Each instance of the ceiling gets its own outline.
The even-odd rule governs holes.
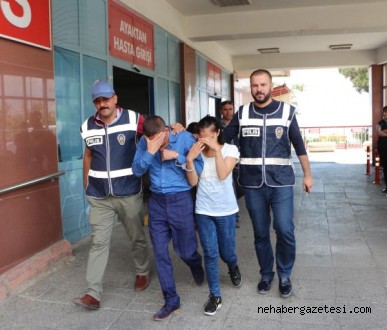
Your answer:
[[[348,64],[368,65],[381,61],[378,51],[387,47],[387,0],[245,0],[252,4],[222,7],[215,4],[216,0],[165,0],[184,16],[186,36],[194,42],[216,42],[226,52],[232,56],[236,70],[249,70],[258,61],[264,62],[265,56],[275,60],[276,66],[282,61],[285,66],[301,67],[302,63],[296,61],[301,54],[309,66],[317,67],[324,58],[332,58],[326,64],[341,66]],[[279,54],[262,55],[256,50],[262,48],[279,48]],[[331,51],[329,45],[352,44],[352,49]]]
[[[311,7],[315,7],[343,5],[349,5],[379,2],[383,2],[385,1],[367,0],[284,0],[251,0],[251,5],[245,5],[222,7],[216,5],[216,1],[210,0],[167,0],[169,3],[185,16],[204,15],[210,14],[210,15],[234,12],[251,11],[278,10],[289,8]]]

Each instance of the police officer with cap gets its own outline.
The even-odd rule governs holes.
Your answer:
[[[149,252],[144,230],[143,197],[141,183],[141,179],[133,175],[131,167],[136,150],[136,143],[138,136],[142,134],[142,126],[144,119],[141,114],[117,106],[117,96],[111,84],[106,81],[99,81],[92,87],[92,100],[96,109],[96,113],[85,121],[81,127],[81,135],[85,143],[85,150],[83,162],[84,170],[84,185],[90,209],[89,219],[92,230],[92,241],[87,266],[86,278],[88,285],[84,296],[73,300],[75,304],[89,309],[99,309],[102,289],[102,281],[108,260],[110,241],[116,217],[121,221],[127,233],[132,250],[132,254],[136,272],[135,291],[141,291],[147,288],[149,284]]]

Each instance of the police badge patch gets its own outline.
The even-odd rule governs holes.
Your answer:
[[[124,145],[126,140],[126,139],[125,135],[121,133],[121,135],[120,133],[117,137],[117,139],[120,145]]]
[[[283,133],[283,128],[281,127],[277,127],[275,130],[276,138],[279,139],[282,137]]]

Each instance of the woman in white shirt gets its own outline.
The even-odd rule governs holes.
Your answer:
[[[242,280],[237,261],[235,241],[236,214],[239,210],[234,192],[232,178],[232,172],[239,159],[239,152],[236,145],[224,144],[221,137],[222,131],[221,122],[216,118],[208,115],[200,120],[198,125],[199,137],[198,142],[194,144],[186,158],[186,168],[188,180],[192,186],[198,184],[196,197],[195,216],[204,256],[207,279],[210,293],[208,302],[204,305],[204,314],[213,316],[221,305],[221,297],[218,264],[218,255],[228,265],[230,277],[233,285],[237,287],[241,286]],[[196,173],[193,161],[200,153],[204,161],[204,168],[199,178]]]

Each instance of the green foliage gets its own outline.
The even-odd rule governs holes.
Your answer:
[[[305,87],[305,85],[301,83],[298,83],[291,86],[292,91],[296,91],[303,92]]]
[[[352,67],[350,68],[339,68],[339,72],[347,78],[349,78],[353,84],[357,92],[362,93],[363,91],[368,93],[369,89],[369,85],[368,68],[366,67]]]

